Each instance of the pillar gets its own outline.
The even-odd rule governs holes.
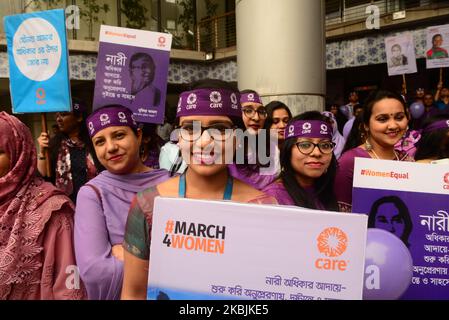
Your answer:
[[[310,110],[324,111],[326,84],[325,43],[325,5],[324,0],[236,0],[238,85],[240,90],[249,89],[256,90],[261,96],[264,104],[274,100],[282,101],[289,107],[294,115]]]

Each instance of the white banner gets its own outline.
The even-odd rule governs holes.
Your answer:
[[[363,215],[316,211],[294,207],[245,204],[221,201],[206,201],[160,197],[155,200],[153,221],[148,290],[148,299],[216,299],[299,300],[344,299],[362,299],[367,218]]]
[[[435,26],[427,28],[427,40],[426,61],[427,69],[435,68],[448,67],[449,65],[449,57],[448,53],[449,49],[449,25],[442,25],[440,26]]]
[[[443,169],[442,165],[431,165],[422,163],[406,162],[402,162],[363,158],[356,158],[354,169],[354,177],[353,188],[372,188],[382,190],[399,190],[411,192],[429,193],[436,194],[444,194],[449,195],[449,168]]]
[[[385,38],[385,45],[387,60],[388,72],[389,76],[413,73],[417,72],[416,58],[415,51],[415,47],[412,33],[406,33],[401,35],[392,37]]]

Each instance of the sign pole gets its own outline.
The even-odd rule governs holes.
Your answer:
[[[403,88],[403,94],[406,95],[407,95],[407,88],[405,74],[402,74],[403,82],[402,86]]]
[[[51,171],[49,157],[49,153],[48,148],[45,148],[43,151],[45,156],[46,170],[46,174],[49,178],[51,175]],[[41,126],[42,132],[44,132],[48,133],[47,128],[47,124],[46,113],[41,113]]]

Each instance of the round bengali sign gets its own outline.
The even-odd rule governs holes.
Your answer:
[[[20,71],[23,75],[31,80],[38,81],[44,81],[49,79],[55,74],[59,67],[61,60],[61,41],[57,31],[51,23],[44,19],[40,18],[29,18],[21,23],[14,34],[13,41],[13,53],[14,61]]]

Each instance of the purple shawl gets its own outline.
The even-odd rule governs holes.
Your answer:
[[[111,251],[112,246],[123,243],[126,224],[130,204],[135,194],[149,187],[157,185],[170,178],[168,171],[161,169],[144,173],[119,175],[104,171],[81,188],[78,194],[75,218],[75,252],[80,274],[88,292],[89,300],[111,300],[120,299],[123,274],[123,262],[112,256]],[[88,185],[94,186],[101,196],[101,201],[94,188]]]

